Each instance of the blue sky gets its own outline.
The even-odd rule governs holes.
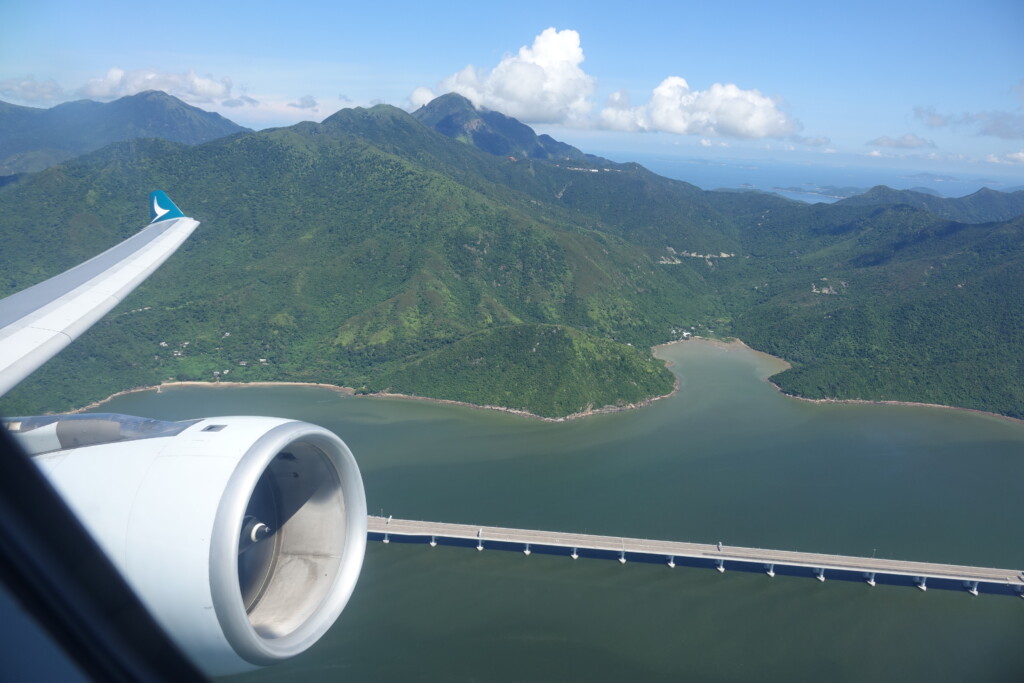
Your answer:
[[[340,108],[386,102],[406,109],[452,88],[484,106],[504,111],[583,149],[670,153],[693,158],[772,158],[803,163],[844,163],[1024,176],[1024,4],[1017,0],[826,3],[819,2],[645,3],[412,3],[278,2],[76,3],[56,0],[0,5],[0,100],[41,107],[84,97],[107,100],[153,86],[256,129],[324,118]]]

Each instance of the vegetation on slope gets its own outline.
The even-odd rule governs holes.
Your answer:
[[[879,185],[864,193],[842,200],[842,204],[849,206],[876,206],[905,205],[924,210],[940,218],[971,223],[978,223],[1010,220],[1024,213],[1024,191],[1000,192],[985,188],[965,197],[955,198],[946,198],[909,190],[897,190]]]
[[[2,411],[25,414],[80,405],[125,388],[169,379],[315,381],[513,407],[552,416],[664,394],[671,377],[652,362],[645,348],[692,327],[703,333],[739,336],[755,347],[790,360],[794,368],[774,378],[783,389],[800,396],[925,401],[1024,416],[1024,336],[1024,218],[983,224],[980,219],[1014,212],[1016,197],[988,192],[921,206],[877,187],[866,200],[808,206],[764,193],[710,192],[652,174],[639,166],[596,159],[511,161],[441,135],[391,106],[340,111],[320,124],[308,123],[188,147],[154,139],[123,143],[0,187],[0,237],[11,246],[0,289],[10,293],[80,261],[123,238],[145,220],[144,197],[151,188],[163,188],[204,224],[182,250],[121,307],[4,401]],[[960,223],[933,213],[954,212]]]
[[[21,246],[4,283],[10,292],[96,252],[125,235],[124,227],[139,225],[147,189],[161,186],[204,224],[183,249],[129,300],[35,377],[6,398],[4,411],[24,414],[72,407],[130,386],[157,383],[166,379],[319,381],[381,389],[409,363],[480,330],[522,323],[568,325],[628,350],[627,341],[643,348],[659,341],[706,303],[684,292],[640,250],[615,237],[556,220],[556,212],[519,197],[512,204],[486,194],[488,183],[474,190],[416,162],[415,147],[402,159],[331,121],[235,137],[192,148],[156,141],[123,143],[0,189],[4,235]],[[472,163],[483,163],[476,151],[428,131],[405,114],[385,107],[385,113],[367,111],[361,125],[405,117],[431,145],[449,145]],[[624,387],[625,394],[593,396],[593,404],[636,400],[632,377],[620,376],[608,385]],[[548,410],[549,400],[525,382],[515,406]],[[612,357],[603,351],[585,362],[595,372],[616,376],[597,367]],[[53,262],[53,244],[66,246],[67,255]]]
[[[970,225],[946,221],[908,207],[872,209],[858,219],[818,223],[819,231],[803,230],[797,233],[805,248],[788,254],[780,249],[725,264],[717,271],[718,285],[732,291],[730,331],[758,349],[786,358],[794,367],[773,379],[784,391],[806,397],[914,401],[975,408],[1024,418],[1024,392],[1018,379],[1024,375],[1024,310],[1019,297],[1024,285],[1024,217],[1005,223]]]
[[[523,324],[486,329],[432,352],[399,370],[386,373],[381,380],[391,391],[525,410],[546,417],[558,417],[606,407],[616,407],[671,393],[674,377],[646,349],[641,350],[584,333],[568,326]]]

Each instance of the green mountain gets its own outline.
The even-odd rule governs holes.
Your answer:
[[[575,147],[555,140],[547,135],[538,135],[529,127],[516,120],[499,112],[476,108],[468,99],[455,93],[448,93],[437,98],[411,114],[423,124],[447,136],[470,144],[491,154],[522,159],[541,159],[571,161],[590,160],[601,162],[605,160],[585,154]]]
[[[1019,190],[1006,193],[983,188],[968,196],[957,198],[945,198],[919,191],[907,190],[896,190],[883,186],[877,186],[866,192],[840,201],[839,203],[849,206],[881,206],[901,204],[925,210],[939,217],[969,223],[980,223],[1009,220],[1024,214],[1024,191]]]
[[[978,223],[952,220],[876,189],[873,201],[808,205],[757,192],[710,192],[656,175],[635,164],[522,158],[492,153],[440,133],[396,108],[342,109],[326,121],[228,137],[193,146],[152,139],[123,142],[0,187],[0,236],[16,256],[5,265],[0,293],[15,291],[98,252],[140,225],[146,216],[143,197],[157,186],[204,223],[183,249],[128,301],[5,400],[0,411],[25,414],[80,405],[128,387],[175,379],[317,381],[522,409],[553,417],[605,406],[638,402],[669,391],[673,379],[646,351],[651,344],[679,337],[683,329],[714,336],[738,336],[755,347],[790,360],[794,368],[774,378],[785,391],[807,397],[906,400],[972,407],[1024,418],[1024,311],[1017,294],[1024,290],[1024,219]],[[975,216],[1010,205],[1015,199],[984,194],[970,203]]]
[[[656,395],[668,394],[673,388],[673,380],[663,372],[664,368],[651,364],[649,352],[584,333],[572,327],[559,325],[518,324],[491,328],[472,334],[387,374],[385,382],[397,392],[464,401],[478,405],[493,405],[553,416],[559,416],[603,407],[640,403]]]
[[[966,407],[1024,417],[1024,389],[1018,379],[1024,375],[1024,315],[1018,293],[1024,290],[1024,216],[1007,222],[972,225],[949,221],[907,206],[852,209],[835,206],[820,211],[811,227],[799,228],[774,248],[753,252],[745,259],[722,262],[715,285],[731,291],[729,330],[756,348],[790,360],[794,368],[772,378],[785,392],[807,397],[913,401]],[[761,228],[768,232],[790,229],[790,215],[767,216]]]
[[[177,379],[276,380],[323,381],[377,390],[398,389],[423,393],[420,370],[490,339],[509,376],[518,378],[512,392],[491,383],[489,396],[468,387],[472,374],[445,397],[521,407],[550,417],[640,399],[671,391],[672,375],[641,349],[669,337],[671,329],[702,314],[709,302],[687,293],[640,249],[617,237],[564,219],[570,213],[475,175],[472,188],[454,179],[476,165],[500,176],[504,161],[435,133],[398,109],[384,106],[340,113],[324,122],[231,137],[192,147],[152,139],[120,143],[0,188],[0,233],[19,243],[18,260],[5,270],[7,291],[13,291],[102,249],[142,223],[145,190],[161,186],[204,224],[191,240],[129,301],[4,400],[6,413],[30,413],[79,405],[127,387]],[[509,340],[530,338],[540,325],[555,326],[557,336],[528,355]],[[575,367],[592,378],[569,388],[557,367]],[[400,156],[393,142],[383,151],[367,130],[406,142]],[[66,247],[59,258],[52,255],[56,242]]]
[[[26,107],[0,102],[0,176],[25,172],[37,171],[117,141],[152,137],[188,144],[196,144],[248,130],[215,113],[206,112],[159,91],[148,91],[106,103],[82,100],[61,104],[49,109]]]

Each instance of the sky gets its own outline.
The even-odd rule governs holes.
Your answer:
[[[479,106],[501,111],[586,151],[615,152],[618,157],[655,152],[694,159],[768,158],[804,164],[852,164],[937,172],[968,172],[1024,178],[1024,3],[1019,0],[808,2],[673,2],[361,3],[309,0],[300,3],[211,1],[82,3],[63,0],[0,3],[0,100],[39,108],[81,98],[105,101],[156,88],[255,129],[323,119],[341,108],[385,103],[411,110],[443,92],[458,91]]]

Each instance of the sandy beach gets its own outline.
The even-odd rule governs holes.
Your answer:
[[[273,387],[290,386],[323,388],[359,398],[375,399],[379,398],[419,401],[461,406],[476,409],[497,411],[549,422],[562,422],[579,419],[594,415],[612,413],[641,408],[661,399],[672,396],[678,391],[679,383],[676,379],[673,391],[667,394],[651,398],[641,402],[626,404],[619,406],[606,406],[599,408],[592,408],[562,417],[553,418],[537,415],[524,410],[500,406],[474,404],[460,401],[388,392],[382,392],[367,394],[357,394],[354,388],[321,383],[285,382],[202,382],[196,381],[168,382],[158,385],[137,387],[117,392],[105,398],[72,411],[71,414],[80,413],[97,408],[118,397],[138,392],[151,391],[171,387],[205,387],[209,388],[228,387]]]
[[[351,388],[321,383],[290,382],[286,381],[276,382],[214,382],[182,381],[180,382],[167,382],[157,385],[135,387],[117,392],[103,399],[91,403],[69,412],[69,414],[76,414],[97,408],[118,397],[135,393],[154,390],[158,391],[168,387],[207,387],[211,388],[224,387],[271,387],[288,386],[315,387],[327,389],[350,395],[355,395],[355,390]]]

